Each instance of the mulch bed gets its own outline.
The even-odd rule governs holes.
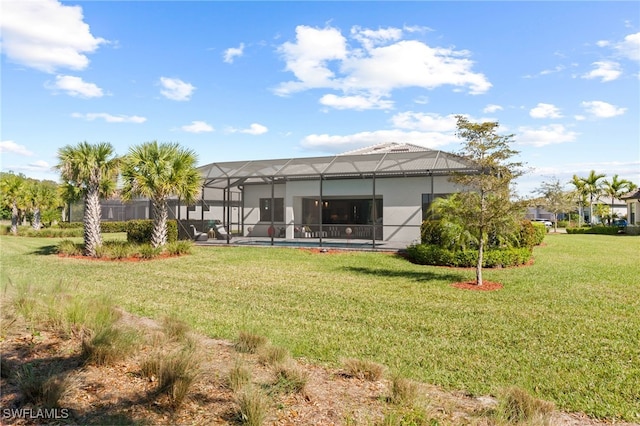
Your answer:
[[[487,281],[483,280],[482,286],[477,286],[476,281],[472,281],[460,282],[451,284],[452,287],[468,290],[479,291],[493,291],[502,289],[503,285],[500,283]]]

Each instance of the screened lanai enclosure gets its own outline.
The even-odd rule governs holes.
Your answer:
[[[463,157],[410,144],[386,143],[333,156],[211,163],[198,168],[203,179],[202,199],[194,206],[178,206],[177,218],[200,222],[201,231],[215,231],[215,226],[221,227],[231,235],[246,237],[268,237],[274,239],[353,239],[370,240],[374,244],[381,241],[411,242],[419,238],[421,222],[430,204],[435,198],[447,195],[460,190],[449,179],[453,173],[476,173],[477,169]]]

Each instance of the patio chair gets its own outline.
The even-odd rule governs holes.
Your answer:
[[[194,225],[190,225],[190,226],[192,230],[192,237],[194,241],[207,241],[209,237],[207,233],[197,231],[197,230]]]

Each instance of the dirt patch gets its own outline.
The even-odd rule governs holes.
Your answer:
[[[500,283],[488,281],[483,280],[483,284],[480,286],[476,284],[476,281],[472,281],[460,282],[451,284],[452,287],[468,290],[477,291],[493,291],[502,289],[503,285]]]
[[[196,340],[203,360],[201,372],[186,401],[176,410],[170,409],[163,398],[154,394],[157,382],[142,375],[141,364],[156,348],[161,326],[150,318],[140,318],[123,312],[120,322],[126,326],[134,327],[145,335],[136,354],[113,365],[100,367],[85,364],[81,356],[82,330],[63,334],[47,328],[37,330],[16,319],[4,328],[0,346],[2,366],[0,405],[3,409],[25,409],[38,410],[37,406],[25,402],[15,379],[15,372],[27,363],[43,367],[54,364],[72,383],[68,392],[60,401],[60,407],[68,410],[69,418],[61,422],[65,424],[135,424],[158,425],[174,424],[227,425],[239,424],[237,396],[226,383],[232,368],[240,361],[250,370],[253,384],[269,395],[269,408],[265,425],[322,425],[381,424],[388,412],[400,409],[389,402],[391,384],[388,379],[369,381],[349,376],[345,371],[317,366],[303,359],[294,360],[295,365],[308,375],[307,385],[301,393],[286,393],[274,389],[274,368],[261,362],[258,355],[238,353],[231,342],[191,333],[190,337]],[[435,386],[421,383],[419,387],[419,403],[434,424],[491,426],[492,420],[486,415],[497,403],[492,396],[476,397],[460,392],[447,392]],[[602,426],[611,423],[595,421],[582,415],[555,412],[550,424],[561,426]],[[49,423],[40,419],[4,416],[0,424],[29,425]]]

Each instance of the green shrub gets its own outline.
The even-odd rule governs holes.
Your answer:
[[[81,244],[77,244],[71,240],[65,239],[58,243],[57,248],[57,252],[64,255],[69,256],[73,256],[82,254]]]
[[[111,259],[122,259],[130,257],[137,251],[137,247],[126,241],[105,241],[103,245],[105,252],[102,257],[107,257]]]
[[[59,222],[56,226],[62,229],[64,229],[83,228],[84,226],[83,222]]]
[[[131,242],[140,243],[149,243],[151,240],[153,229],[153,220],[132,220],[127,222],[126,230],[127,234],[127,240]],[[171,243],[178,240],[178,229],[176,220],[167,220],[167,242]]]
[[[102,221],[101,224],[101,233],[114,233],[127,232],[127,221],[117,221],[113,222],[109,221]]]
[[[488,250],[483,254],[483,267],[492,268],[499,268],[515,266],[526,264],[532,256],[531,249],[524,247],[522,248],[494,249]]]
[[[541,245],[544,239],[544,238],[548,232],[548,228],[543,224],[545,223],[535,222],[530,223],[532,224],[535,230],[535,235],[534,246]]]
[[[473,267],[477,265],[478,254],[476,250],[460,250],[454,251],[445,249],[434,245],[417,244],[408,246],[406,250],[407,258],[414,263],[424,265],[466,267]],[[484,251],[483,256],[483,266],[488,268],[517,266],[525,264],[530,260],[532,253],[531,249],[526,247],[516,247],[512,248],[489,249]]]
[[[589,234],[610,235],[616,235],[619,233],[619,229],[617,227],[603,226],[595,226],[591,227],[569,228],[565,229],[568,234]]]
[[[145,259],[152,259],[160,255],[162,251],[162,248],[158,247],[156,248],[152,246],[148,243],[139,246],[139,254],[140,258]]]
[[[194,245],[192,241],[188,240],[181,240],[179,241],[175,241],[171,242],[166,245],[166,250],[168,254],[173,255],[182,255],[191,254],[193,250]]]
[[[561,220],[557,222],[557,227],[560,228],[567,228],[569,225],[569,221],[565,220]]]

